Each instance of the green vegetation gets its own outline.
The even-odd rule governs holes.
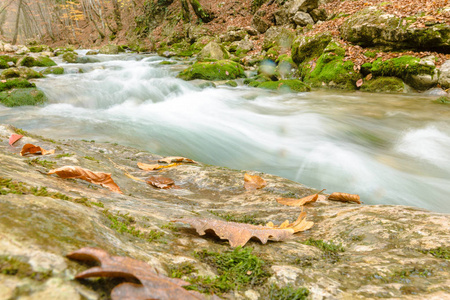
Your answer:
[[[195,268],[192,263],[187,262],[179,265],[170,267],[168,273],[170,277],[175,278],[181,278],[184,276],[186,276],[197,272]]]
[[[123,214],[117,211],[116,214],[111,213],[108,209],[104,209],[103,213],[111,222],[110,227],[120,233],[127,233],[133,236],[148,241],[146,242],[151,242],[158,239],[164,235],[164,233],[156,230],[151,230],[147,232],[143,232],[135,227],[136,221],[134,218],[127,213]]]
[[[41,67],[50,67],[58,65],[53,61],[53,60],[46,56],[39,56],[35,61],[34,66]]]
[[[55,167],[56,163],[57,162],[54,162],[46,160],[42,160],[38,158],[33,158],[35,159],[28,159],[26,162],[30,165],[39,165],[43,167],[48,169],[52,169]]]
[[[38,135],[30,133],[22,129],[18,128],[14,128],[15,133],[18,134],[25,136],[31,137],[37,139],[38,139],[49,142],[54,143],[56,143],[57,142],[51,139],[48,139]]]
[[[304,288],[297,288],[297,289],[289,285],[281,288],[274,284],[272,284],[268,292],[268,296],[264,298],[270,300],[302,300],[306,299],[309,294],[309,293],[308,289]]]
[[[244,223],[246,223],[256,225],[264,225],[265,223],[264,221],[260,221],[256,219],[257,215],[256,214],[252,215],[247,215],[241,216],[235,215],[228,213],[224,214],[210,210],[208,210],[208,212],[225,220],[229,222]]]
[[[332,241],[328,242],[321,240],[315,240],[311,238],[303,242],[303,244],[317,247],[323,251],[323,258],[328,259],[334,260],[338,260],[339,258],[339,253],[341,252],[345,252],[345,251],[344,247],[340,244],[336,244]]]
[[[0,92],[0,103],[6,106],[11,107],[20,106],[37,105],[44,104],[47,100],[47,98],[43,92],[35,88],[19,88],[21,89],[16,89],[11,92],[3,91],[5,92]]]
[[[331,34],[319,34],[312,37],[301,36],[295,40],[292,46],[292,57],[293,61],[299,65],[305,61],[309,61],[320,56],[331,40]]]
[[[175,223],[168,223],[166,224],[161,226],[161,228],[170,230],[174,232],[177,232],[181,229],[174,224]]]
[[[446,96],[442,96],[433,101],[434,103],[441,104],[450,104],[450,97]]]
[[[17,88],[32,88],[36,87],[34,83],[30,83],[29,81],[25,79],[21,79],[16,78],[14,79],[10,79],[5,81],[7,82],[1,82],[0,80],[0,92],[1,92]]]
[[[64,68],[62,67],[50,67],[46,69],[43,72],[43,74],[47,75],[48,74],[60,75],[64,74]]]
[[[435,67],[430,65],[420,64],[420,59],[415,57],[409,56],[404,56],[396,58],[385,60],[384,62],[380,57],[372,63],[371,67],[368,71],[375,76],[392,76],[404,79],[411,75],[424,74],[434,74]]]
[[[101,162],[93,157],[89,156],[84,156],[83,158],[93,161],[97,162],[97,163]]]
[[[65,157],[70,157],[74,155],[73,153],[66,153],[62,154],[59,154],[54,157],[58,159],[60,158]]]
[[[74,52],[65,52],[62,57],[63,61],[67,62],[68,63],[76,63],[78,59],[78,55]]]
[[[428,250],[422,250],[421,252],[426,254],[430,254],[437,258],[448,260],[450,260],[450,248],[446,247],[439,247],[434,249]]]
[[[53,271],[41,272],[35,272],[29,264],[20,260],[19,258],[9,256],[5,256],[1,255],[0,258],[0,274],[15,276],[21,278],[30,278],[34,280],[41,281],[48,279],[51,275]]]
[[[243,67],[239,64],[235,62],[228,60],[219,60],[221,61],[207,62],[197,62],[190,67],[180,73],[178,77],[185,80],[201,79],[210,80],[229,80],[239,78],[246,78]]]
[[[297,79],[290,79],[290,80],[268,81],[259,84],[257,87],[262,88],[274,90],[277,90],[289,92],[306,92],[311,90],[311,89],[308,85],[301,81]]]
[[[413,267],[413,268],[397,270],[387,275],[381,275],[377,273],[372,275],[370,279],[386,283],[396,283],[394,282],[403,283],[410,283],[412,278],[426,278],[432,275],[433,273],[431,270],[427,269]]]
[[[213,278],[200,276],[191,280],[191,285],[185,288],[196,290],[207,293],[223,293],[234,289],[241,290],[264,284],[270,275],[267,264],[260,258],[252,254],[252,248],[245,248],[237,247],[236,249],[227,251],[223,253],[210,252],[205,250],[195,253],[199,259],[217,269],[218,276]]]
[[[374,92],[395,93],[399,93],[403,92],[404,88],[404,84],[402,80],[400,78],[394,77],[378,77],[378,78],[366,82],[362,85],[360,89],[363,91],[370,92]]]
[[[237,87],[238,85],[235,81],[231,80],[228,81],[224,84],[227,85],[231,87]]]

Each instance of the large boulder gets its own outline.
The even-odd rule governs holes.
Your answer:
[[[450,52],[450,26],[446,24],[436,24],[420,28],[414,27],[415,17],[405,18],[401,18],[394,15],[385,13],[375,7],[370,7],[349,17],[340,28],[342,38],[347,41],[366,47],[380,46],[390,49],[412,49],[435,50],[446,52]]]
[[[246,78],[243,67],[239,64],[235,62],[228,60],[220,60],[213,62],[198,62],[193,65],[180,73],[178,77],[185,80],[201,79],[208,80],[230,80],[238,78]]]
[[[199,52],[198,57],[199,60],[210,59],[220,60],[227,59],[229,58],[229,54],[225,48],[221,45],[213,41],[204,46],[203,49]]]
[[[442,87],[446,88],[450,88],[450,60],[446,60],[441,66],[439,72],[439,78],[438,82]]]
[[[36,71],[31,68],[23,67],[13,67],[15,68],[10,68],[6,70],[4,70],[1,74],[1,79],[18,78],[31,79],[36,78],[40,78],[44,77],[42,73]]]
[[[271,27],[271,23],[266,20],[258,13],[257,13],[253,16],[252,21],[252,26],[260,33],[264,33]]]
[[[378,78],[364,82],[364,83],[360,88],[360,90],[368,92],[385,93],[402,93],[408,91],[404,83],[400,78],[394,77],[378,77]]]
[[[330,42],[332,38],[329,33],[323,33],[325,34],[320,34],[310,37],[302,35],[298,36],[294,41],[291,48],[292,52],[292,58],[295,63],[300,64],[306,60],[310,58],[319,57],[323,51],[327,46]]]
[[[319,5],[319,0],[291,0],[285,4],[277,11],[274,14],[277,25],[283,25],[291,23],[295,23],[294,18],[297,13],[301,12],[305,13],[309,13],[315,9],[317,9]],[[298,20],[300,15],[298,15],[296,19]]]
[[[102,47],[99,51],[99,53],[104,54],[118,54],[120,52],[119,47],[119,46],[111,44],[110,44]]]
[[[45,94],[41,91],[35,88],[21,88],[19,89],[15,89],[9,92],[0,92],[0,104],[10,107],[19,106],[37,105],[44,104],[47,100]]]
[[[301,26],[311,25],[314,24],[314,21],[310,14],[300,11],[296,13],[292,19],[292,20],[296,25]]]
[[[265,34],[263,45],[263,50],[267,50],[273,47],[278,47],[286,49],[287,48],[291,48],[293,40],[295,35],[293,31],[288,29],[284,27],[277,26],[273,26],[269,28]]]

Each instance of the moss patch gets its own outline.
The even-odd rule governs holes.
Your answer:
[[[309,293],[308,289],[304,288],[295,288],[289,285],[284,287],[280,287],[274,284],[272,284],[269,289],[267,297],[265,297],[265,299],[272,300],[302,300],[306,299],[309,294]]]
[[[450,97],[446,96],[442,96],[433,101],[434,103],[441,104],[450,104]]]
[[[39,56],[35,61],[35,62],[34,66],[41,67],[50,67],[58,65],[53,61],[53,60],[46,56]]]
[[[62,67],[50,67],[46,69],[43,72],[43,74],[49,74],[60,75],[64,74],[64,68]]]
[[[301,81],[296,79],[290,79],[290,80],[268,81],[259,84],[258,87],[261,88],[269,89],[274,90],[278,90],[290,92],[306,92],[311,90],[311,89],[308,85]]]
[[[435,67],[428,65],[420,64],[420,59],[415,57],[409,56],[402,56],[402,57],[390,59],[382,62],[381,57],[373,62],[369,71],[375,76],[392,76],[401,78],[405,80],[411,75],[426,74],[433,75]]]
[[[4,82],[0,82],[0,92],[1,92],[16,88],[31,88],[35,87],[35,84],[31,83],[28,81],[24,79],[11,79]]]
[[[242,78],[246,77],[244,71],[243,67],[239,64],[235,62],[228,60],[219,60],[221,61],[209,62],[197,62],[193,65],[180,73],[177,77],[186,80],[200,79],[211,80],[230,80],[238,78]]]
[[[78,58],[78,55],[74,52],[65,52],[62,57],[63,61],[67,62],[68,63],[76,63]]]
[[[0,103],[6,106],[11,107],[17,106],[36,105],[44,104],[47,100],[45,94],[41,91],[35,88],[23,88],[19,89],[16,89],[11,92],[0,92]]]
[[[229,222],[246,223],[256,225],[262,225],[266,224],[266,222],[257,220],[257,215],[245,215],[241,216],[229,213],[221,213],[209,210],[208,212],[225,220]]]
[[[321,34],[311,37],[301,36],[295,40],[292,46],[292,58],[295,63],[300,64],[305,61],[307,61],[320,56],[325,48],[330,43],[331,39],[331,34]]]
[[[51,271],[43,272],[35,272],[28,263],[24,262],[18,258],[9,256],[5,256],[1,255],[0,258],[0,274],[15,276],[21,278],[30,278],[39,281],[43,281],[50,277],[52,273]]]
[[[402,80],[396,77],[378,77],[378,78],[366,82],[362,85],[360,89],[363,91],[370,92],[375,92],[396,93],[400,93],[404,91],[404,84]]]

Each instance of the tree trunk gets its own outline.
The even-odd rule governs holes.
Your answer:
[[[207,23],[213,20],[214,19],[214,15],[210,12],[206,11],[201,5],[198,0],[189,0],[190,3],[194,11],[197,16],[202,22]]]
[[[190,22],[190,16],[189,5],[187,1],[188,0],[179,0],[181,1],[182,11],[182,17],[184,22],[186,23]]]
[[[13,45],[15,45],[17,41],[19,25],[20,15],[22,4],[23,0],[19,0],[18,8],[17,11],[17,15],[15,25],[14,36],[12,42]]]

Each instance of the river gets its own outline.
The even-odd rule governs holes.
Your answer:
[[[49,103],[41,107],[0,108],[0,123],[8,123],[34,133],[56,139],[82,139],[123,144],[165,155],[182,155],[205,163],[239,169],[254,170],[281,176],[330,193],[335,192],[358,193],[365,204],[395,204],[410,205],[440,212],[450,213],[450,106],[431,103],[432,98],[417,94],[374,94],[357,92],[317,91],[306,93],[279,93],[240,85],[236,88],[220,85],[216,88],[199,88],[196,84],[179,80],[175,76],[185,62],[173,60],[174,65],[162,65],[161,62],[168,59],[153,55],[140,55],[124,54],[115,56],[99,55],[92,57],[100,62],[83,64],[66,64],[56,60],[67,72],[63,75],[51,75],[35,82],[49,97]]]

